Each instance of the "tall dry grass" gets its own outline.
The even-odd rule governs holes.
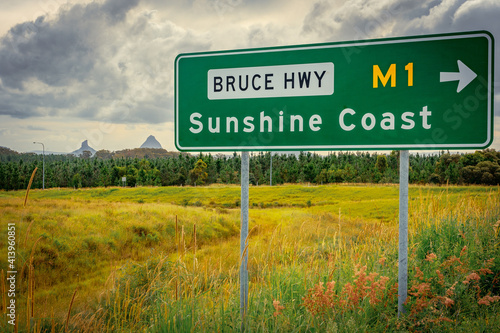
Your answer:
[[[457,331],[480,327],[487,329],[498,323],[493,316],[498,307],[495,277],[499,266],[497,262],[486,264],[498,250],[498,233],[494,227],[500,216],[500,191],[496,187],[482,195],[475,192],[413,188],[410,204],[410,297],[407,304],[409,315],[398,321],[394,290],[397,274],[397,223],[392,218],[384,219],[373,218],[370,212],[377,204],[383,212],[387,209],[380,201],[368,201],[365,213],[356,200],[300,208],[286,207],[250,210],[251,230],[248,241],[250,293],[246,327],[251,331],[354,331],[448,329],[453,325]],[[207,331],[234,331],[240,328],[238,272],[239,266],[238,240],[234,236],[207,238],[206,223],[224,227],[226,223],[216,224],[218,216],[238,216],[237,211],[229,210],[210,217],[215,212],[191,207],[181,207],[170,212],[179,212],[179,220],[172,216],[169,223],[172,231],[168,246],[134,261],[108,264],[109,278],[99,300],[79,304],[68,293],[63,317],[51,314],[42,318],[39,292],[29,297],[28,288],[24,289],[26,300],[34,300],[34,321],[30,322],[31,328],[43,331],[64,330],[79,332],[150,331],[164,332]],[[103,204],[106,217],[114,221],[119,213],[147,221],[170,215],[160,212],[171,208],[158,204],[134,205],[129,211],[118,204],[111,209]],[[130,227],[145,247],[155,243],[138,233],[150,234],[154,228],[144,225]],[[27,237],[30,251],[35,258],[41,245],[46,246],[47,238],[41,238],[38,245]],[[37,224],[23,229],[38,237]],[[481,277],[478,281],[473,274],[468,285],[463,283],[473,272]],[[453,298],[445,293],[456,283]],[[422,304],[430,304],[436,311],[426,311]],[[208,215],[209,219],[199,220],[199,214]],[[41,279],[35,260],[36,279]],[[448,265],[453,256],[461,260]],[[445,270],[461,273],[444,275]],[[458,307],[462,309],[459,315],[452,311]],[[436,261],[428,261],[432,254],[436,255]],[[84,206],[93,202],[75,202]],[[460,254],[466,244],[469,250]],[[424,284],[429,278],[430,290]],[[441,286],[441,274],[446,278]],[[29,278],[22,283],[29,285]]]

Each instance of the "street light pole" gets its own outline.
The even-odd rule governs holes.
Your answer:
[[[272,152],[271,150],[270,157],[270,186],[272,186]]]
[[[42,187],[44,191],[45,188],[45,174],[44,157],[44,144],[41,142],[32,142],[35,144],[40,144],[42,145],[43,157],[43,162],[42,179]]]

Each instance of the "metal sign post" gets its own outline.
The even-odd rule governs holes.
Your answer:
[[[399,242],[398,289],[398,316],[405,312],[404,306],[407,296],[408,289],[407,286],[407,279],[408,271],[407,267],[408,247],[408,191],[409,169],[409,150],[402,150],[400,153],[400,172],[399,195]]]
[[[247,267],[248,261],[248,228],[249,206],[249,153],[245,150],[241,155],[241,219],[240,242],[240,311],[242,322],[241,327],[241,331],[244,331],[245,318],[248,305],[248,271]]]

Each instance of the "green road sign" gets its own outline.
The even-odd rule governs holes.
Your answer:
[[[349,42],[184,54],[177,56],[175,63],[175,145],[181,151],[304,150],[370,150],[393,149],[479,149],[488,147],[493,140],[493,37],[488,31]]]

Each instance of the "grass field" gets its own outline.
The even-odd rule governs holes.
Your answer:
[[[409,294],[407,315],[397,319],[397,283],[398,186],[335,185],[325,186],[286,185],[250,187],[249,277],[250,281],[249,308],[244,325],[250,332],[259,331],[418,331],[422,330],[495,331],[500,325],[498,316],[500,288],[500,246],[498,234],[500,215],[500,189],[496,187],[410,187],[410,223]],[[239,204],[240,188],[235,186],[120,188],[34,190],[30,192],[27,206],[23,207],[25,191],[0,192],[2,229],[6,231],[8,223],[16,223],[17,249],[17,315],[19,331],[63,331],[66,326],[72,331],[153,331],[157,332],[222,331],[239,331],[241,326],[239,307]],[[7,254],[7,238],[5,233],[0,242],[2,256]],[[1,259],[1,269],[7,272],[7,262]],[[2,318],[1,327],[10,328],[6,320]],[[2,305],[6,299],[6,293],[2,291]]]

